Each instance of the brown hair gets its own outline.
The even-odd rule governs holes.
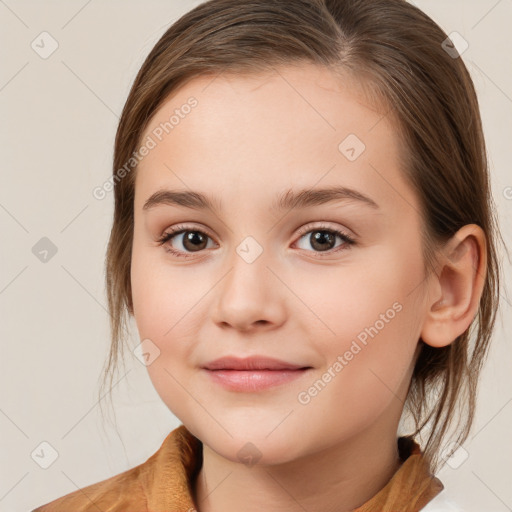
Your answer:
[[[486,234],[488,267],[478,313],[469,328],[446,347],[434,348],[423,343],[414,371],[406,403],[415,424],[415,437],[428,423],[430,434],[423,452],[435,472],[442,441],[457,415],[456,442],[463,443],[468,437],[475,412],[478,376],[488,350],[499,302],[500,272],[495,243],[499,234],[490,188],[486,150],[477,98],[471,78],[461,58],[446,51],[443,43],[448,37],[437,24],[419,9],[401,0],[243,0],[210,0],[187,12],[166,31],[148,55],[134,81],[123,110],[116,136],[113,163],[115,206],[113,223],[106,258],[106,280],[108,304],[111,317],[111,346],[103,377],[103,387],[110,374],[110,387],[127,332],[126,321],[132,310],[130,273],[134,220],[134,189],[136,165],[132,156],[149,121],[171,92],[196,76],[223,72],[252,73],[268,71],[275,66],[310,62],[349,72],[378,97],[397,121],[404,144],[406,161],[405,174],[419,197],[424,224],[422,234],[425,268],[434,271],[436,251],[465,224],[478,224]],[[128,161],[133,171],[118,176]]]

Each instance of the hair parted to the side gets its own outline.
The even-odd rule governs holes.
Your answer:
[[[439,26],[419,9],[403,0],[225,0],[210,0],[194,8],[170,26],[148,55],[134,81],[123,110],[116,135],[113,162],[113,175],[129,162],[149,121],[172,91],[195,77],[207,74],[214,76],[222,72],[245,73],[267,72],[279,66],[309,62],[351,74],[386,107],[389,117],[396,120],[404,148],[405,176],[419,197],[424,225],[422,233],[425,272],[434,272],[436,256],[444,243],[466,224],[478,224],[486,234],[488,267],[478,313],[469,328],[448,346],[435,349],[423,343],[414,371],[405,408],[416,425],[412,437],[424,432],[427,425],[429,434],[423,451],[434,473],[438,468],[439,454],[448,433],[458,444],[467,440],[474,417],[479,373],[487,354],[499,304],[500,286],[500,264],[497,253],[498,237],[502,242],[491,192],[486,150],[477,98],[472,80],[461,58],[452,58],[441,46],[447,36]],[[109,383],[109,391],[128,333],[127,325],[132,309],[130,274],[134,221],[134,188],[136,168],[133,164],[133,169],[121,179],[114,180],[115,210],[105,263],[107,295],[111,326],[111,348],[104,368],[102,390]]]

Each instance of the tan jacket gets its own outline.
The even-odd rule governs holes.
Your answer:
[[[202,443],[182,425],[169,433],[157,452],[142,464],[110,478],[78,490],[37,508],[33,512],[195,512],[194,503],[192,496],[192,484],[202,465]],[[352,512],[418,512],[443,489],[443,485],[439,479],[431,475],[417,443],[408,438],[402,437],[397,440],[400,456],[404,462],[384,488],[368,501]]]

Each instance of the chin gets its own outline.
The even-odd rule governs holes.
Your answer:
[[[304,451],[304,440],[296,439],[295,435],[285,429],[278,431],[283,425],[272,431],[280,420],[274,421],[272,429],[256,424],[249,425],[243,421],[226,427],[233,437],[220,428],[212,430],[208,428],[195,428],[194,432],[189,427],[190,431],[212,450],[222,457],[231,461],[241,463],[250,467],[254,465],[272,465],[286,463],[300,456],[299,450]]]

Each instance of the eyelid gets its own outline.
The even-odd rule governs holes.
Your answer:
[[[313,222],[308,223],[299,229],[298,233],[299,237],[300,237],[309,232],[313,230],[324,230],[335,231],[339,232],[344,236],[350,239],[355,241],[356,235],[350,231],[343,227],[331,226],[325,221],[316,221],[316,224]]]
[[[166,234],[171,234],[175,235],[181,232],[186,231],[196,231],[201,232],[209,236],[210,238],[215,239],[211,231],[202,224],[198,224],[190,225],[186,223],[180,223],[165,229],[161,236],[163,236]]]
[[[349,239],[354,241],[357,237],[352,230],[348,231],[346,228],[342,228],[335,226],[329,226],[326,221],[313,221],[304,225],[298,230],[297,237],[300,238],[305,234],[315,229],[320,230],[328,230],[337,231]],[[194,225],[188,225],[185,223],[181,223],[170,228],[166,229],[158,239],[159,241],[167,235],[177,235],[184,231],[196,231],[203,232],[213,240],[215,240],[215,236],[212,235],[211,231],[203,225],[198,224]]]
[[[159,245],[166,243],[166,238],[169,237],[173,238],[184,232],[189,231],[195,231],[203,233],[215,242],[215,238],[208,229],[203,226],[198,227],[185,224],[179,224],[167,229],[160,235],[156,238]]]

